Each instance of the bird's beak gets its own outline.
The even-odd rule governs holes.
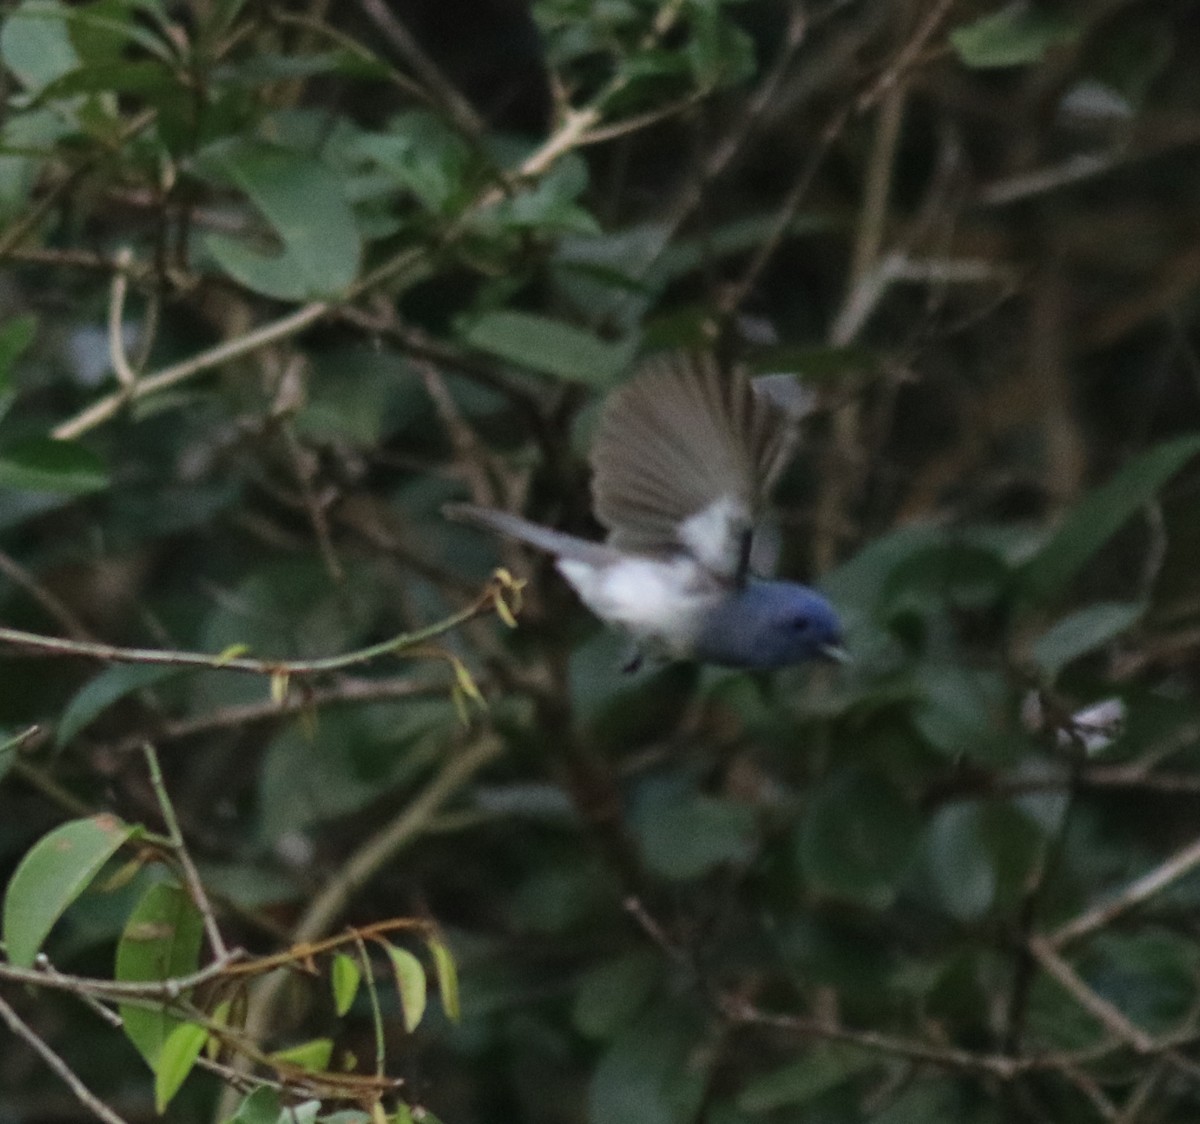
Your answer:
[[[846,664],[850,662],[851,657],[847,650],[839,644],[825,644],[819,650],[819,654],[822,659],[839,664]]]

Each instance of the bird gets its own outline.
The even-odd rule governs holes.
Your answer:
[[[659,661],[687,661],[748,670],[772,670],[813,660],[844,660],[843,628],[836,608],[813,587],[772,577],[777,542],[765,513],[769,492],[790,460],[798,439],[797,410],[788,406],[800,389],[792,375],[749,377],[740,367],[726,373],[710,354],[675,351],[650,357],[605,400],[590,453],[593,512],[608,534],[601,543],[549,528],[507,511],[465,503],[447,504],[445,515],[521,542],[553,556],[558,570],[593,615],[631,637],[635,649],[624,669],[634,672],[647,656]]]

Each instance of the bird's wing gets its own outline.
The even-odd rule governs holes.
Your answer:
[[[793,451],[795,426],[787,413],[766,396],[756,393],[744,372],[723,373],[712,358],[687,353],[650,359],[632,379],[612,395],[605,408],[592,449],[594,511],[608,531],[609,545],[632,553],[657,554],[687,551],[715,574],[740,582],[751,563],[751,534],[769,491]]]

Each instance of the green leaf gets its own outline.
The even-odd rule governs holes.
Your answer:
[[[456,965],[448,948],[439,938],[430,937],[426,942],[434,961],[435,975],[438,982],[441,1004],[446,1015],[452,1022],[457,1022],[461,1016],[458,975]]]
[[[906,1089],[882,1111],[869,1117],[870,1124],[939,1124],[954,1121],[958,1124],[967,1124],[968,1119],[958,1111],[953,1082],[946,1078],[926,1078]],[[990,1118],[986,1115],[970,1118],[981,1122]]]
[[[251,290],[288,301],[338,296],[352,283],[358,272],[361,244],[353,213],[338,177],[320,161],[283,149],[241,140],[213,146],[204,154],[201,162],[216,169],[240,188],[263,215],[282,244],[279,253],[262,252],[245,241],[221,234],[209,234],[205,239],[206,248],[226,272]]]
[[[805,815],[798,841],[798,857],[807,880],[821,892],[873,909],[886,909],[896,897],[915,851],[920,827],[915,809],[894,786],[885,780],[848,770],[839,774],[818,789]]]
[[[116,951],[115,978],[121,982],[161,981],[185,976],[195,972],[198,966],[203,930],[201,915],[187,893],[174,883],[161,882],[151,886],[137,903],[126,924]],[[159,1058],[169,1035],[185,1021],[164,1010],[122,1005],[120,1011],[125,1033],[153,1070],[157,1071]]]
[[[706,1084],[706,1068],[711,1056],[697,1050],[704,1022],[694,1011],[655,1008],[621,1033],[604,1053],[595,1069],[588,1093],[588,1118],[592,1124],[685,1124],[696,1119]]]
[[[966,542],[941,542],[915,552],[892,570],[880,590],[880,610],[889,617],[906,610],[922,612],[930,608],[948,604],[970,608],[986,607],[999,599],[1010,578],[1010,570],[998,551]]]
[[[168,36],[174,30],[164,12],[160,0],[92,0],[84,4],[72,5],[69,10],[68,21],[71,38],[83,66],[102,65],[131,61],[124,53],[131,44],[162,61],[172,60],[176,54],[159,33],[165,31]],[[156,25],[153,31],[142,24]]]
[[[26,0],[6,17],[0,30],[0,56],[7,67],[29,91],[36,93],[49,83],[80,66],[80,59],[71,41],[66,20],[68,9],[56,0]]]
[[[569,153],[540,178],[520,184],[514,194],[505,196],[492,206],[473,217],[472,227],[489,233],[491,228],[525,230],[537,232],[570,232],[582,235],[599,235],[601,231],[596,219],[574,200],[586,189],[588,180],[587,164],[578,153]]]
[[[1200,955],[1190,934],[1164,928],[1137,933],[1101,932],[1080,952],[1077,967],[1089,984],[1137,1025],[1153,1035],[1165,1034],[1185,1021],[1194,995],[1194,982],[1200,963]]]
[[[157,1113],[162,1114],[194,1066],[209,1037],[209,1031],[202,1025],[184,1022],[178,1025],[172,1030],[163,1044],[155,1070],[155,1105]]]
[[[688,787],[662,784],[647,787],[635,805],[633,823],[647,866],[665,877],[683,880],[699,877],[720,864],[746,862],[752,855],[757,841],[757,824],[753,810],[741,804],[704,795]]]
[[[331,985],[337,1014],[342,1017],[349,1011],[355,999],[362,980],[362,972],[356,959],[343,953],[336,953],[333,959],[331,969]]]
[[[1034,642],[1032,652],[1035,663],[1044,674],[1052,679],[1064,668],[1077,658],[1104,646],[1131,627],[1145,612],[1145,605],[1139,603],[1101,602],[1077,611],[1060,620]]]
[[[9,447],[0,454],[0,486],[14,489],[72,495],[83,495],[105,489],[110,483],[107,471],[99,457],[79,444],[47,438],[34,438]]]
[[[412,1033],[419,1024],[425,1012],[427,997],[427,984],[425,970],[417,957],[407,950],[385,943],[396,980],[406,1032]]]
[[[31,967],[50,930],[69,905],[78,898],[117,849],[140,830],[107,813],[65,823],[41,838],[20,862],[8,886],[4,901],[3,936],[9,962],[18,967]]]
[[[728,16],[719,5],[698,4],[692,6],[690,15],[691,37],[684,50],[695,81],[702,88],[714,88],[720,86],[730,86],[750,80],[754,75],[756,67],[754,39]]]
[[[280,1051],[273,1052],[269,1056],[272,1060],[315,1072],[321,1072],[327,1070],[332,1057],[334,1042],[328,1038],[317,1038]]]
[[[397,189],[409,192],[429,211],[437,215],[454,215],[470,197],[470,179],[471,151],[464,141],[433,114],[417,111],[398,115],[388,122],[387,132],[362,132],[349,143],[349,154],[353,160],[370,162],[383,175],[394,195]]]
[[[822,588],[840,607],[845,605],[850,623],[868,617],[881,601],[891,574],[919,553],[945,546],[945,530],[932,525],[909,524],[873,541],[837,568],[823,577]]]
[[[1129,462],[1105,484],[1091,492],[1068,513],[1050,539],[1029,562],[1019,576],[1020,585],[1031,599],[1045,601],[1059,593],[1093,555],[1190,460],[1200,452],[1200,437],[1189,436],[1162,443]]]
[[[17,358],[24,352],[33,341],[37,328],[36,318],[31,315],[26,315],[12,318],[0,328],[0,393],[7,391],[11,378],[12,367]]]
[[[276,1124],[281,1119],[282,1107],[278,1090],[265,1086],[260,1086],[243,1099],[226,1124]]]
[[[661,957],[655,952],[643,950],[602,962],[589,970],[581,979],[575,1000],[572,1016],[575,1027],[584,1035],[594,1038],[608,1038],[629,1023],[650,996],[662,973]]]
[[[472,347],[533,370],[600,387],[611,386],[631,359],[631,345],[606,343],[588,332],[549,318],[518,311],[494,311],[463,321],[459,325],[464,341]]]
[[[14,112],[8,115],[0,132],[0,213],[11,214],[24,205],[34,186],[43,167],[43,161],[35,154],[47,151],[55,144],[74,133],[74,127],[51,109],[36,108],[22,113]]]
[[[992,854],[985,842],[979,806],[973,803],[949,804],[937,812],[928,828],[926,843],[930,871],[934,887],[943,906],[950,915],[960,921],[971,922],[985,916],[991,908],[997,892],[998,878]]]
[[[1024,0],[1016,0],[1003,8],[950,32],[950,42],[964,65],[973,68],[989,68],[1008,67],[1038,62],[1053,47],[1073,42],[1080,36],[1082,28],[1077,20],[1067,15]]]
[[[116,701],[139,689],[164,680],[179,673],[179,668],[152,665],[112,665],[83,686],[70,701],[62,713],[55,735],[55,744],[60,747],[66,745],[84,728]]]
[[[995,672],[968,667],[956,659],[939,662],[924,662],[916,669],[915,682],[920,688],[920,699],[913,712],[913,721],[917,730],[928,743],[948,756],[965,757],[988,764],[1010,763],[1014,754],[1014,746],[998,719],[1004,705],[1003,682]]]
[[[931,884],[945,911],[960,922],[975,922],[991,913],[1014,907],[1023,897],[1028,877],[1044,847],[1044,833],[1037,823],[1018,807],[1007,801],[993,801],[951,803],[940,809],[929,824],[923,846],[923,858]]]
[[[170,67],[159,61],[143,60],[135,62],[122,61],[86,66],[73,70],[47,85],[42,96],[47,100],[68,98],[81,94],[99,93],[108,91],[150,97],[176,94],[179,88],[178,80]]]
[[[737,1100],[737,1107],[747,1113],[764,1113],[789,1105],[803,1104],[840,1085],[859,1073],[878,1064],[878,1056],[853,1046],[839,1043],[818,1043],[808,1048],[802,1058],[775,1071],[754,1079],[743,1090]]]

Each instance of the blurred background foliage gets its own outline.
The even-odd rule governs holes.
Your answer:
[[[186,838],[230,942],[260,952],[395,916],[436,921],[459,962],[463,1014],[457,1027],[434,1015],[408,1036],[396,1000],[381,988],[387,1056],[408,1104],[448,1122],[798,1122],[1195,1121],[1200,1113],[1200,731],[1195,700],[1200,618],[1200,370],[1196,295],[1200,272],[1200,90],[1194,4],[855,0],[368,0],[261,3],[254,0],[24,0],[0,26],[4,114],[0,137],[0,598],[6,627],[111,644],[297,659],[338,653],[431,623],[472,601],[499,563],[531,579],[517,630],[484,617],[437,642],[469,669],[488,703],[462,717],[452,669],[432,651],[294,683],[281,704],[258,675],[170,670],[4,651],[0,719],[7,734],[38,730],[0,755],[0,877],[56,823],[95,810],[160,827],[139,745],[156,744]],[[597,404],[649,350],[702,346],[758,371],[795,372],[817,395],[804,449],[780,489],[786,575],[820,583],[848,618],[852,664],[755,676],[679,665],[622,676],[621,645],[582,612],[545,561],[441,519],[442,503],[467,497],[590,534],[585,451]],[[80,1003],[0,983],[0,992],[127,1121],[153,1115],[152,1080],[129,1043]],[[47,948],[58,971],[105,976],[135,893],[102,881],[72,907]],[[307,984],[280,993],[257,1032],[271,1049],[325,1034],[361,1058],[373,1057],[372,1012],[360,1001],[342,1018]],[[22,1045],[0,1049],[0,1120],[32,1122],[85,1115]],[[180,1119],[212,1119],[221,1082],[198,1072],[168,1111]]]

